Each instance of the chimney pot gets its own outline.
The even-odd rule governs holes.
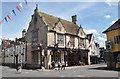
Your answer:
[[[77,15],[73,15],[72,17],[72,21],[75,25],[77,20]]]

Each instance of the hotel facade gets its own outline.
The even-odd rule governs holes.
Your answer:
[[[89,35],[88,35],[84,32],[82,27],[77,25],[77,15],[72,16],[72,22],[62,19],[58,17],[53,16],[42,12],[38,11],[38,5],[36,5],[36,9],[34,11],[34,15],[33,13],[32,18],[29,24],[28,30],[23,32],[23,37],[20,39],[24,38],[25,45],[27,46],[23,47],[26,49],[24,55],[25,55],[24,59],[25,63],[26,61],[27,67],[34,68],[38,67],[39,68],[42,63],[45,65],[45,68],[50,68],[51,66],[51,62],[55,61],[56,62],[64,60],[66,65],[67,66],[80,65],[81,62],[85,64],[91,64],[91,62],[90,57],[94,55],[99,55],[99,51],[95,51],[100,47],[97,45],[96,46],[93,36],[93,34]],[[92,49],[91,47],[92,45]]]

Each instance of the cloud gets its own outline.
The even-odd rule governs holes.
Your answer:
[[[112,25],[113,24],[118,20],[113,20],[110,24]]]
[[[97,37],[97,40],[104,41],[108,40],[107,39],[102,37]]]
[[[96,29],[84,29],[85,33],[88,34],[92,33],[96,35],[100,35],[97,31]]]
[[[120,0],[106,0],[105,2],[110,6],[114,5],[118,5],[118,3]]]
[[[112,18],[110,17],[112,16],[108,15],[103,16],[107,19]]]

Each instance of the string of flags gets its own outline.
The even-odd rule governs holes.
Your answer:
[[[23,3],[21,1],[18,6],[14,7],[16,8],[10,11],[12,12],[10,12],[4,17],[5,18],[1,20],[0,23],[1,25],[4,21],[7,22],[10,20],[12,21],[11,17],[14,13],[15,17],[17,14],[16,15],[16,10],[20,12],[23,12],[21,10],[23,7]],[[27,0],[24,0],[26,6],[28,4]]]

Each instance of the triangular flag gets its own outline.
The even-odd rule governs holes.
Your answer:
[[[12,20],[8,14],[7,17],[7,18],[11,20]]]
[[[22,3],[19,3],[19,5],[22,9],[23,7]]]
[[[26,4],[27,6],[27,0],[24,0]]]
[[[14,13],[15,17],[16,15],[16,14],[14,10],[11,11]]]
[[[16,9],[21,12],[20,8],[17,6],[16,5]]]
[[[5,16],[5,21],[8,22],[6,17]]]

